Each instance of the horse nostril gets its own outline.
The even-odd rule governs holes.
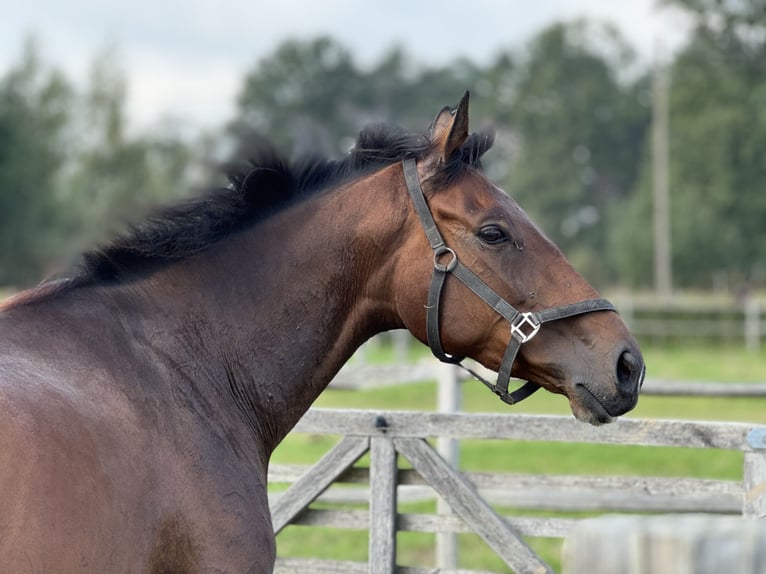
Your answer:
[[[635,392],[643,382],[644,374],[645,371],[643,362],[641,358],[630,351],[626,350],[620,356],[617,363],[617,379],[620,386],[625,392]]]

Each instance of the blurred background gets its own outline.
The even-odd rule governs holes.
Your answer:
[[[254,130],[268,136],[288,154],[314,149],[335,157],[349,149],[359,129],[371,121],[390,121],[421,132],[443,105],[455,105],[465,89],[471,90],[473,126],[490,121],[497,127],[497,145],[486,157],[486,170],[526,209],[592,283],[608,293],[664,301],[694,297],[737,305],[756,298],[766,282],[766,3],[762,0],[581,0],[516,3],[493,0],[385,3],[385,8],[344,0],[313,3],[285,0],[279,3],[223,1],[202,8],[178,2],[113,4],[94,0],[79,0],[59,5],[32,0],[6,9],[0,27],[0,283],[10,289],[28,286],[76,261],[77,254],[112,235],[157,205],[226,181],[219,168]]]

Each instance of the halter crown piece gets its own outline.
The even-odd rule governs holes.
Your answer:
[[[434,270],[428,295],[427,310],[427,341],[434,355],[443,362],[459,365],[484,384],[504,402],[512,405],[528,397],[541,387],[530,380],[514,391],[508,391],[512,367],[520,346],[533,338],[544,323],[596,311],[617,311],[607,299],[598,298],[546,309],[536,312],[519,312],[459,261],[455,251],[448,247],[440,233],[425,199],[418,176],[416,159],[407,156],[402,162],[406,184],[411,198],[434,254]],[[453,275],[511,324],[511,336],[498,372],[497,382],[493,384],[462,364],[464,357],[449,356],[442,348],[439,331],[439,311],[441,294],[448,274]]]

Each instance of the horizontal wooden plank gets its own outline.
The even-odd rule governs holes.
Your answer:
[[[621,314],[637,312],[642,313],[667,315],[682,314],[696,316],[729,314],[742,315],[746,312],[748,300],[739,301],[729,298],[724,299],[706,296],[701,298],[683,296],[669,299],[659,299],[654,296],[646,296],[636,295],[628,298],[622,297],[612,297],[611,299]],[[759,308],[759,301],[755,300],[755,309]]]
[[[579,519],[569,518],[543,517],[516,517],[500,516],[504,521],[517,532],[524,536],[555,538],[565,538],[577,523]],[[421,514],[403,514],[399,516],[398,527],[403,531],[429,532],[433,533],[442,532],[465,533],[473,531],[458,517],[453,515]]]
[[[463,474],[491,504],[521,509],[573,511],[672,512],[699,512],[741,514],[743,491],[742,482],[705,479],[629,476],[551,475],[467,472]],[[435,496],[432,489],[425,487],[425,481],[411,469],[400,469],[398,495],[401,502],[431,501]],[[369,499],[369,490],[365,487],[335,485],[317,499],[324,502],[366,504]],[[305,466],[282,467],[275,465],[274,472],[283,482],[305,471]],[[343,476],[347,482],[364,483],[368,480],[368,469],[354,468]],[[270,498],[278,498],[280,493],[271,493]]]
[[[423,438],[432,437],[539,441],[656,446],[723,449],[748,451],[753,449],[746,442],[747,433],[758,426],[746,423],[622,418],[613,423],[596,427],[578,421],[571,417],[548,415],[444,413],[405,411],[373,411],[317,408],[309,410],[295,427],[294,432],[310,433]]]
[[[290,464],[270,463],[269,468],[268,477],[269,483],[287,483],[294,482],[306,469],[308,465]],[[367,469],[351,468],[338,477],[337,482],[369,482],[369,475]]]
[[[489,501],[496,505],[516,508],[567,511],[600,511],[611,510],[625,512],[639,511],[740,513],[741,509],[743,488],[741,482],[677,477],[656,477],[624,476],[505,474],[466,472],[467,477]]]
[[[446,568],[441,568],[437,569],[428,567],[396,566],[396,574],[498,574],[497,572],[493,572],[482,570],[454,569]]]
[[[688,318],[686,319],[636,319],[631,323],[630,328],[633,334],[639,336],[715,337],[719,338],[744,337],[744,323],[742,319],[706,319]]]
[[[367,510],[348,510],[314,509],[310,508],[301,513],[291,524],[301,526],[324,527],[353,530],[366,530],[369,525],[369,514]],[[460,518],[454,515],[421,514],[405,513],[397,515],[397,530],[402,531],[437,533],[468,533],[473,531]],[[519,533],[526,536],[561,538],[565,537],[579,520],[571,518],[539,517],[512,517],[502,516],[504,520]]]
[[[531,491],[527,494],[480,490],[478,492],[493,506],[511,508],[522,510],[543,510],[581,512],[666,512],[689,513],[700,512],[718,514],[740,514],[742,510],[742,496],[702,495],[674,495],[670,494],[648,495],[637,494],[624,496],[617,492],[577,491],[561,492]],[[338,489],[323,493],[317,500],[324,503],[345,504],[366,504],[369,500],[369,490],[342,490]],[[418,502],[434,500],[435,496],[431,490],[419,489],[413,492],[406,490],[398,496],[404,502]],[[276,501],[279,496],[270,496],[270,503]]]
[[[646,379],[640,392],[645,395],[666,396],[734,397],[748,397],[753,398],[766,397],[766,383],[724,383],[700,381],[679,381],[656,379]]]
[[[605,489],[626,492],[634,491],[649,494],[668,494],[679,495],[700,493],[706,495],[720,494],[724,495],[741,496],[742,487],[740,482],[731,480],[702,479],[679,477],[662,477],[619,475],[552,475],[512,473],[465,472],[465,476],[480,489],[507,490],[538,488],[549,490],[586,489],[591,488],[599,490]],[[407,477],[407,471],[402,471],[404,477]]]
[[[368,574],[368,564],[357,562],[298,558],[278,558],[275,565],[274,574]],[[436,570],[426,567],[396,566],[396,574],[435,574]],[[492,572],[481,570],[451,569],[439,569],[437,574],[497,574]]]
[[[454,569],[448,568],[438,568],[438,569],[427,567],[397,566],[396,570],[396,574],[498,574],[497,572],[493,572],[482,570]]]
[[[440,364],[435,360],[427,359],[417,363],[409,364],[375,365],[355,363],[347,363],[336,375],[331,382],[331,388],[344,389],[368,388],[417,382],[436,381]]]
[[[354,389],[366,389],[385,386],[432,381],[438,380],[439,369],[444,367],[438,362],[432,359],[425,359],[413,364],[375,365],[356,363],[350,363],[343,367],[330,384],[333,388]],[[648,378],[644,383],[641,391],[643,395],[662,396],[749,397],[753,398],[766,397],[766,383],[751,383],[675,380]],[[488,378],[493,378],[496,374],[478,364],[471,363],[471,368]],[[466,372],[458,371],[459,380],[469,380],[473,377]]]
[[[274,569],[274,574],[305,574],[309,572],[313,574],[368,574],[368,568],[367,563],[333,560],[327,560],[300,558],[285,558],[279,557],[276,561]]]
[[[651,494],[675,494],[698,493],[706,495],[717,494],[735,496],[742,496],[741,482],[730,480],[698,479],[679,477],[662,477],[615,475],[549,475],[526,473],[464,472],[460,472],[471,481],[477,488],[494,490],[539,488],[552,489],[589,488],[625,491],[635,490]],[[305,465],[272,464],[269,471],[269,482],[293,482],[306,472],[309,467]],[[354,467],[349,469],[338,478],[337,482],[354,484],[367,483],[369,479],[369,470],[365,467]],[[398,484],[403,485],[425,485],[426,481],[411,469],[398,469]]]
[[[483,496],[494,505],[512,508],[572,512],[656,512],[740,514],[742,506],[742,496],[734,497],[710,496],[689,494],[683,495],[663,494],[647,495],[639,493],[600,492],[593,490],[577,490],[553,492],[537,489],[528,493],[488,491],[479,491]]]

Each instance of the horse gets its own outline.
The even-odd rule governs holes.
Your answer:
[[[499,373],[498,382],[483,381],[503,400],[512,404],[539,387],[568,397],[574,417],[594,425],[608,422],[635,407],[645,370],[639,347],[614,308],[579,275],[511,197],[484,175],[480,158],[493,144],[493,131],[468,132],[468,93],[455,109],[444,107],[423,134],[379,123],[362,131],[354,148],[341,160],[312,156],[287,160],[264,142],[253,148],[250,164],[230,174],[230,184],[165,209],[110,242],[84,254],[81,263],[62,278],[45,282],[4,302],[0,312],[0,565],[7,572],[271,572],[276,553],[267,496],[267,470],[271,453],[363,341],[380,332],[405,327],[443,360],[458,363],[466,356]],[[529,382],[518,391],[507,391],[510,375]]]

